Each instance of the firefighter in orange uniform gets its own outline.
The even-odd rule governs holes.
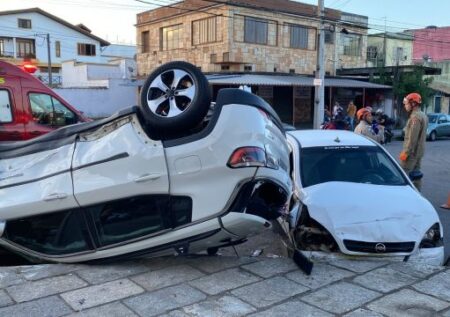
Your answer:
[[[413,171],[420,171],[421,165],[421,160],[424,154],[424,151],[426,139],[426,132],[428,124],[428,118],[420,109],[420,105],[422,101],[420,94],[416,93],[410,93],[404,98],[403,102],[405,109],[409,114],[409,118],[406,124],[405,130],[405,134],[402,152],[400,154],[400,164],[407,174],[411,173]],[[412,181],[419,191],[421,190],[421,179]]]

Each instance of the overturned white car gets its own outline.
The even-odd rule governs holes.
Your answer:
[[[347,255],[360,256],[392,257],[405,261],[418,261],[441,266],[444,260],[443,233],[442,226],[434,207],[417,191],[408,177],[396,162],[382,146],[364,137],[351,132],[335,130],[288,131],[288,140],[292,150],[293,177],[296,187],[297,204],[282,224],[285,232],[290,233],[288,241],[291,248],[298,247],[308,257],[339,257]]]
[[[209,253],[214,253],[218,247],[241,243],[249,236],[270,226],[269,220],[276,218],[286,209],[293,185],[289,173],[289,149],[280,120],[271,107],[257,96],[237,89],[225,89],[220,91],[211,114],[207,115],[211,102],[207,80],[195,66],[182,62],[172,62],[162,66],[149,76],[142,90],[140,107],[130,108],[103,120],[70,126],[29,141],[0,145],[0,245],[33,261],[82,262],[111,258],[136,256],[149,253],[157,255],[178,253],[183,254],[207,249]]]

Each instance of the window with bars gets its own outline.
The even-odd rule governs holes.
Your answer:
[[[17,57],[22,58],[35,58],[35,45],[34,40],[28,39],[17,39],[16,41],[17,53]]]
[[[268,44],[268,21],[245,16],[244,21],[244,42],[250,43],[261,44]]]
[[[360,56],[361,54],[361,35],[357,34],[344,34],[346,35],[342,35],[343,55],[350,56]]]
[[[182,28],[183,24],[177,24],[179,25],[175,25],[161,28],[160,31],[160,50],[169,50],[176,49],[181,47]]]
[[[96,54],[96,48],[94,44],[79,43],[77,44],[78,50],[78,55],[85,56],[95,56]]]
[[[217,25],[218,17],[211,17],[205,19],[197,20],[192,22],[192,44],[195,45],[209,43],[218,42]]]
[[[294,48],[308,49],[308,28],[303,26],[291,24],[289,24],[289,30],[290,42],[289,47]]]
[[[61,45],[60,41],[55,41],[55,56],[57,57],[61,57]]]
[[[142,53],[146,53],[150,52],[150,44],[149,35],[149,31],[145,31],[141,33],[141,41]]]
[[[377,59],[378,53],[378,47],[376,46],[368,46],[367,51],[367,59],[372,61]]]
[[[20,19],[19,17],[18,22],[18,26],[19,28],[30,29],[32,28],[31,20],[29,19]]]

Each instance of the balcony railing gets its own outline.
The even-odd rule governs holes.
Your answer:
[[[52,75],[52,87],[59,86],[62,84],[62,76],[58,75]],[[49,76],[47,75],[39,74],[41,75],[37,75],[37,78],[41,80],[44,84],[49,85]]]

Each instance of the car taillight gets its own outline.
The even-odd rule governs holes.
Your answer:
[[[227,165],[232,168],[253,167],[257,167],[266,166],[266,154],[264,149],[257,147],[242,147],[235,150],[228,161]]]

